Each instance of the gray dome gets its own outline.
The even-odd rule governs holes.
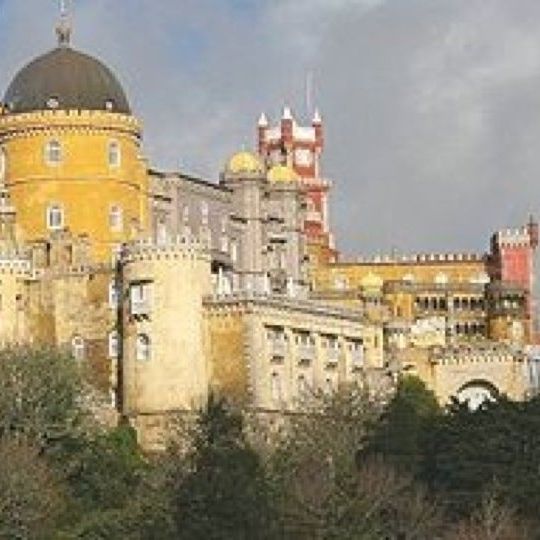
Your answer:
[[[4,102],[13,113],[37,111],[50,109],[71,110],[106,110],[119,113],[130,114],[130,107],[122,87],[112,72],[103,64],[95,58],[67,47],[59,47],[33,60],[20,70],[11,83],[4,97]]]

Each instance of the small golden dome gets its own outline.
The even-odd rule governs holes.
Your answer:
[[[299,180],[298,174],[294,171],[292,167],[284,165],[274,165],[270,170],[268,174],[268,180],[271,182],[294,182]]]
[[[264,172],[264,166],[262,160],[254,153],[247,151],[241,151],[234,154],[228,161],[226,167],[226,172],[233,174],[243,174],[241,173],[255,174]]]

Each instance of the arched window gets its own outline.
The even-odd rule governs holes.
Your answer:
[[[110,207],[109,214],[109,224],[111,231],[117,232],[121,232],[123,229],[123,214],[122,209],[119,205],[114,205]]]
[[[119,335],[118,331],[114,330],[109,333],[108,340],[108,346],[109,358],[114,359],[118,358],[119,354]]]
[[[187,204],[183,207],[182,214],[182,219],[184,224],[188,224],[189,223],[189,219],[190,211],[189,207]]]
[[[52,230],[59,230],[64,228],[64,214],[63,209],[60,205],[56,204],[52,204],[47,207],[46,216],[47,229]]]
[[[136,344],[136,359],[139,361],[146,361],[150,360],[151,354],[151,342],[149,337],[145,334],[138,334]]]
[[[306,382],[306,377],[302,374],[301,373],[298,377],[297,383],[298,395],[301,397],[305,397],[307,393],[308,387],[307,380]]]
[[[168,240],[168,233],[167,226],[166,222],[162,219],[159,219],[157,223],[156,230],[156,239],[158,244],[166,244]]]
[[[47,164],[51,165],[55,165],[59,164],[62,160],[62,148],[61,143],[57,140],[51,140],[46,143],[45,150],[45,160]]]
[[[114,140],[108,143],[108,163],[110,167],[119,167],[121,163],[121,150],[118,141]]]
[[[330,394],[332,394],[334,391],[334,386],[333,382],[331,378],[327,378],[325,382],[325,393]]]
[[[278,373],[272,373],[271,378],[271,396],[273,401],[277,403],[282,400],[282,394],[281,381],[280,377]]]
[[[208,225],[209,217],[209,207],[207,202],[202,200],[201,205],[201,224],[204,225]]]
[[[84,360],[85,356],[85,344],[84,339],[80,336],[74,336],[72,339],[72,354],[75,360],[80,361]]]

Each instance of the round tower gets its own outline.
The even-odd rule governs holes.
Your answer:
[[[132,420],[143,440],[159,437],[159,427],[170,412],[188,410],[201,406],[207,398],[208,386],[207,366],[204,358],[203,297],[211,292],[211,278],[210,259],[198,243],[181,241],[165,246],[158,246],[142,243],[132,243],[127,246],[121,257],[122,295],[123,300],[122,313],[122,413]]]
[[[124,90],[111,70],[95,58],[73,49],[70,45],[71,30],[64,19],[58,29],[58,47],[34,60],[19,71],[7,89],[0,112],[0,167],[17,213],[17,226],[21,241],[31,241],[48,237],[51,232],[65,229],[75,234],[87,234],[90,240],[94,259],[101,261],[108,260],[116,246],[134,237],[147,226],[147,202],[148,182],[145,163],[140,157],[141,127],[132,113]]]

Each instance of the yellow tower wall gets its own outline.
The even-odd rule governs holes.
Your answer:
[[[109,260],[114,247],[133,238],[148,227],[148,181],[145,162],[140,158],[140,127],[132,116],[96,111],[47,111],[38,113],[6,114],[0,117],[0,144],[5,151],[7,167],[6,179],[12,201],[17,211],[17,226],[21,241],[31,241],[47,237],[50,233],[46,221],[46,208],[52,204],[59,204],[64,210],[64,225],[72,234],[88,234],[94,259],[100,261]],[[48,164],[45,158],[45,146],[51,139],[60,142],[62,147],[62,161],[57,164]],[[122,230],[112,230],[109,219],[112,205],[121,207],[123,216]],[[119,166],[110,166],[108,162],[108,146],[111,141],[118,141],[121,157]]]

